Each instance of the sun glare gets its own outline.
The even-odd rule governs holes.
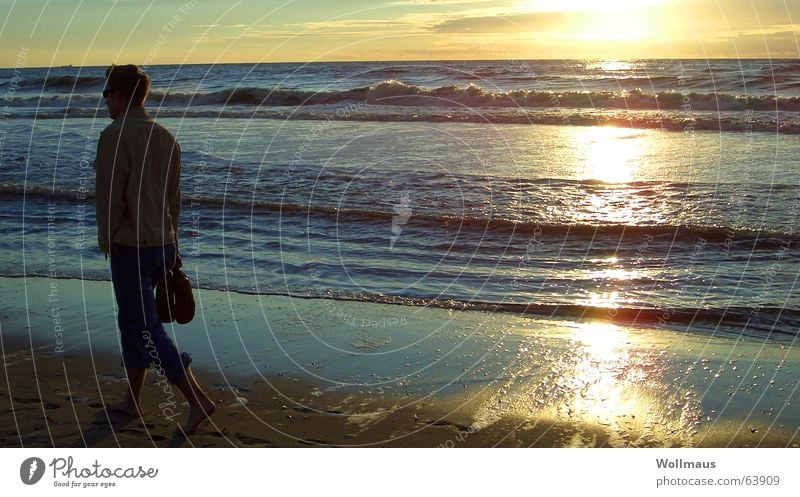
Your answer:
[[[630,41],[648,39],[659,35],[662,25],[652,13],[644,9],[618,10],[606,10],[594,12],[591,19],[584,22],[572,37],[589,40]]]
[[[633,370],[627,342],[633,339],[624,330],[613,325],[601,323],[580,324],[573,338],[576,344],[583,348],[583,360],[578,362],[574,369],[575,376],[572,383],[577,387],[569,408],[570,412],[587,422],[608,425],[618,424],[627,417],[643,419],[653,408],[635,384],[647,378],[642,375],[637,376]]]
[[[588,70],[598,70],[606,72],[619,72],[630,71],[636,68],[636,64],[628,61],[611,60],[607,61],[591,62],[586,64],[585,69]]]
[[[663,22],[652,8],[665,4],[665,0],[622,0],[598,2],[594,0],[563,0],[559,1],[539,0],[528,0],[517,4],[516,8],[524,12],[558,12],[589,13],[590,15],[576,16],[575,22],[564,26],[553,35],[562,38],[580,39],[587,41],[637,41],[658,36],[663,28]]]
[[[575,146],[584,153],[584,160],[579,167],[578,177],[613,183],[628,182],[633,181],[639,167],[643,152],[640,138],[645,131],[611,127],[594,127],[585,129],[583,133],[575,133]]]

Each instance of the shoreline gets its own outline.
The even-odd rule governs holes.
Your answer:
[[[187,441],[173,432],[188,412],[176,391],[170,396],[150,372],[143,393],[144,421],[105,413],[101,405],[123,396],[126,384],[120,362],[110,281],[57,280],[61,346],[52,312],[51,280],[0,278],[0,336],[4,357],[0,393],[0,440],[3,446],[215,446],[269,446],[536,447],[799,446],[800,421],[792,406],[797,405],[800,350],[784,344],[743,338],[705,336],[618,326],[607,323],[582,323],[478,311],[466,312],[423,308],[395,309],[396,305],[340,301],[331,313],[320,300],[196,290],[197,314],[193,323],[170,330],[179,347],[192,353],[197,378],[218,405],[217,413]],[[350,326],[335,314],[339,311],[369,319],[404,316],[406,324],[376,334]]]
[[[468,301],[455,299],[439,300],[422,297],[399,297],[396,301],[390,297],[375,295],[371,301],[348,296],[332,295],[328,296],[249,291],[239,289],[200,287],[192,279],[193,291],[228,293],[246,298],[268,299],[274,297],[292,300],[296,299],[327,303],[335,307],[336,303],[355,303],[369,305],[397,306],[402,309],[411,308],[441,309],[451,312],[487,312],[532,319],[547,319],[557,321],[594,320],[625,326],[664,329],[676,332],[737,338],[745,337],[751,340],[768,340],[775,344],[794,345],[798,340],[798,334],[776,329],[774,321],[772,330],[764,326],[764,331],[751,331],[739,328],[742,323],[725,321],[725,316],[733,313],[729,310],[719,315],[702,316],[699,309],[684,308],[630,307],[608,308],[610,307],[575,304],[534,304],[475,301]],[[12,275],[0,275],[0,280],[48,280],[78,282],[110,283],[109,279],[88,277],[82,278],[61,275],[51,276],[37,274],[32,276]],[[390,322],[359,320],[360,328],[389,328],[405,323],[400,317]],[[736,320],[745,316],[741,312],[737,312]],[[350,326],[356,326],[355,320],[351,320]],[[711,324],[716,324],[715,329],[710,329]]]

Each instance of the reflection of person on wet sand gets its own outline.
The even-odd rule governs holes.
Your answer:
[[[107,81],[103,94],[112,122],[101,134],[95,163],[96,175],[96,205],[99,247],[110,259],[112,278],[116,300],[119,308],[118,321],[121,335],[122,361],[130,385],[126,398],[120,402],[106,405],[107,409],[137,417],[142,415],[139,399],[147,368],[152,364],[160,377],[158,385],[174,384],[187,398],[190,408],[187,424],[182,429],[189,435],[215,411],[215,405],[197,383],[189,367],[192,358],[186,352],[180,353],[160,322],[154,298],[154,286],[172,265],[180,259],[177,248],[178,229],[180,210],[180,148],[173,135],[153,120],[144,110],[143,104],[149,92],[150,78],[135,65],[111,66],[106,72]]]

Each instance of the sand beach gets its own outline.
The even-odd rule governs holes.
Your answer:
[[[798,398],[800,353],[788,340],[619,325],[597,319],[582,321],[484,311],[471,311],[204,290],[196,290],[197,312],[194,322],[170,329],[179,348],[192,353],[196,375],[218,404],[216,414],[189,439],[176,430],[188,408],[151,367],[143,393],[144,418],[136,419],[102,409],[125,393],[126,383],[120,361],[111,282],[44,278],[1,278],[0,310],[3,365],[0,383],[0,445],[7,447],[289,447],[320,446],[462,447],[793,447],[800,445]]]

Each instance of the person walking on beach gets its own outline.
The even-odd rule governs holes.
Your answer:
[[[152,363],[160,377],[164,377],[186,396],[191,409],[183,433],[190,434],[215,411],[215,404],[203,391],[190,371],[191,356],[185,352],[180,353],[162,325],[158,315],[154,295],[154,287],[169,268],[181,263],[177,247],[180,209],[180,147],[174,136],[150,117],[142,106],[150,90],[150,77],[136,65],[112,65],[106,71],[106,83],[103,95],[112,122],[100,135],[94,167],[96,171],[96,210],[99,249],[110,258],[111,274],[118,310],[118,325],[121,333],[122,363],[128,377],[129,389],[125,399],[115,404],[106,404],[107,409],[137,417],[143,416],[139,400],[147,369]]]

